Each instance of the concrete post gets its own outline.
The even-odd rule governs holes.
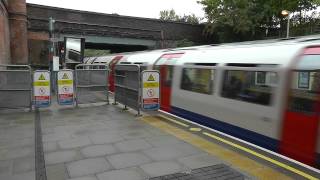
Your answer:
[[[28,44],[27,23],[26,4],[26,0],[12,0],[8,1],[9,20],[10,28],[10,36],[11,62],[13,64],[28,64]]]

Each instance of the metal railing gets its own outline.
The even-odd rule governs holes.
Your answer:
[[[30,112],[32,109],[32,88],[33,90],[32,81],[32,74],[31,67],[27,65],[0,65],[0,109],[11,109],[26,108],[30,108]]]
[[[102,102],[107,102],[109,105],[109,98],[108,81],[109,71],[106,65],[104,64],[80,64],[75,67],[75,79],[76,105],[83,104]]]
[[[141,103],[141,88],[140,65],[130,64],[126,65],[122,64],[120,65],[116,65],[115,70],[115,95],[114,99],[115,103],[119,102],[124,105],[124,110],[126,110],[128,106],[129,107],[137,111],[139,116],[140,115]]]

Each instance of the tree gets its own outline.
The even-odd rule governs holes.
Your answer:
[[[169,10],[166,10],[160,11],[160,19],[166,21],[179,21],[180,18],[173,9]]]
[[[166,10],[160,11],[160,19],[165,21],[169,21],[184,22],[192,24],[200,24],[200,22],[202,19],[203,18],[196,17],[195,14],[187,15],[180,16],[176,14],[176,12],[172,9],[170,10]]]
[[[184,39],[176,41],[176,47],[187,47],[194,46],[195,43],[194,42],[187,39]]]
[[[211,34],[216,32],[221,42],[232,41],[238,41],[256,39],[264,35],[264,30],[281,27],[285,27],[286,25],[284,18],[281,14],[281,10],[286,9],[293,13],[296,17],[300,18],[299,22],[303,21],[302,15],[307,14],[303,12],[314,10],[320,3],[320,0],[201,0],[197,3],[203,4],[208,22],[206,29],[206,32]],[[298,22],[292,21],[293,24]]]
[[[106,50],[90,49],[85,49],[84,54],[85,57],[89,57],[102,56],[107,55],[111,53],[110,50]]]

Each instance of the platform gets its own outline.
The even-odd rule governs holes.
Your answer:
[[[1,112],[0,121],[0,180],[35,180],[35,173],[41,173],[46,176],[48,180],[62,180],[66,179],[79,180],[141,180],[148,179],[152,180],[167,179],[272,179],[307,179],[309,174],[314,180],[320,177],[316,174],[301,170],[305,174],[301,175],[240,150],[228,144],[230,140],[219,137],[213,132],[190,123],[181,121],[177,119],[161,113],[153,114],[145,114],[138,118],[133,111],[122,111],[121,105],[92,105],[77,108],[59,107],[54,106],[49,109],[40,110],[40,112],[19,112],[13,111]],[[37,117],[41,123],[41,134],[35,134],[37,125]],[[36,143],[38,138],[42,139],[43,148]],[[45,162],[45,169],[41,169],[41,161]],[[43,151],[43,158],[40,157]]]

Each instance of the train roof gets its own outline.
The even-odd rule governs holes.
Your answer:
[[[287,66],[305,47],[316,45],[320,45],[320,39],[306,39],[283,41],[277,41],[266,43],[262,43],[250,44],[250,43],[239,45],[229,45],[217,46],[203,49],[189,53],[183,56],[177,63],[178,65],[187,64],[205,63],[218,64],[257,64],[267,64]]]
[[[136,53],[129,56],[128,57],[126,60],[126,62],[141,64],[148,65],[154,64],[161,56],[165,54],[180,53],[185,53],[199,49],[192,47],[189,48],[181,48],[169,49],[155,50],[146,52]]]

